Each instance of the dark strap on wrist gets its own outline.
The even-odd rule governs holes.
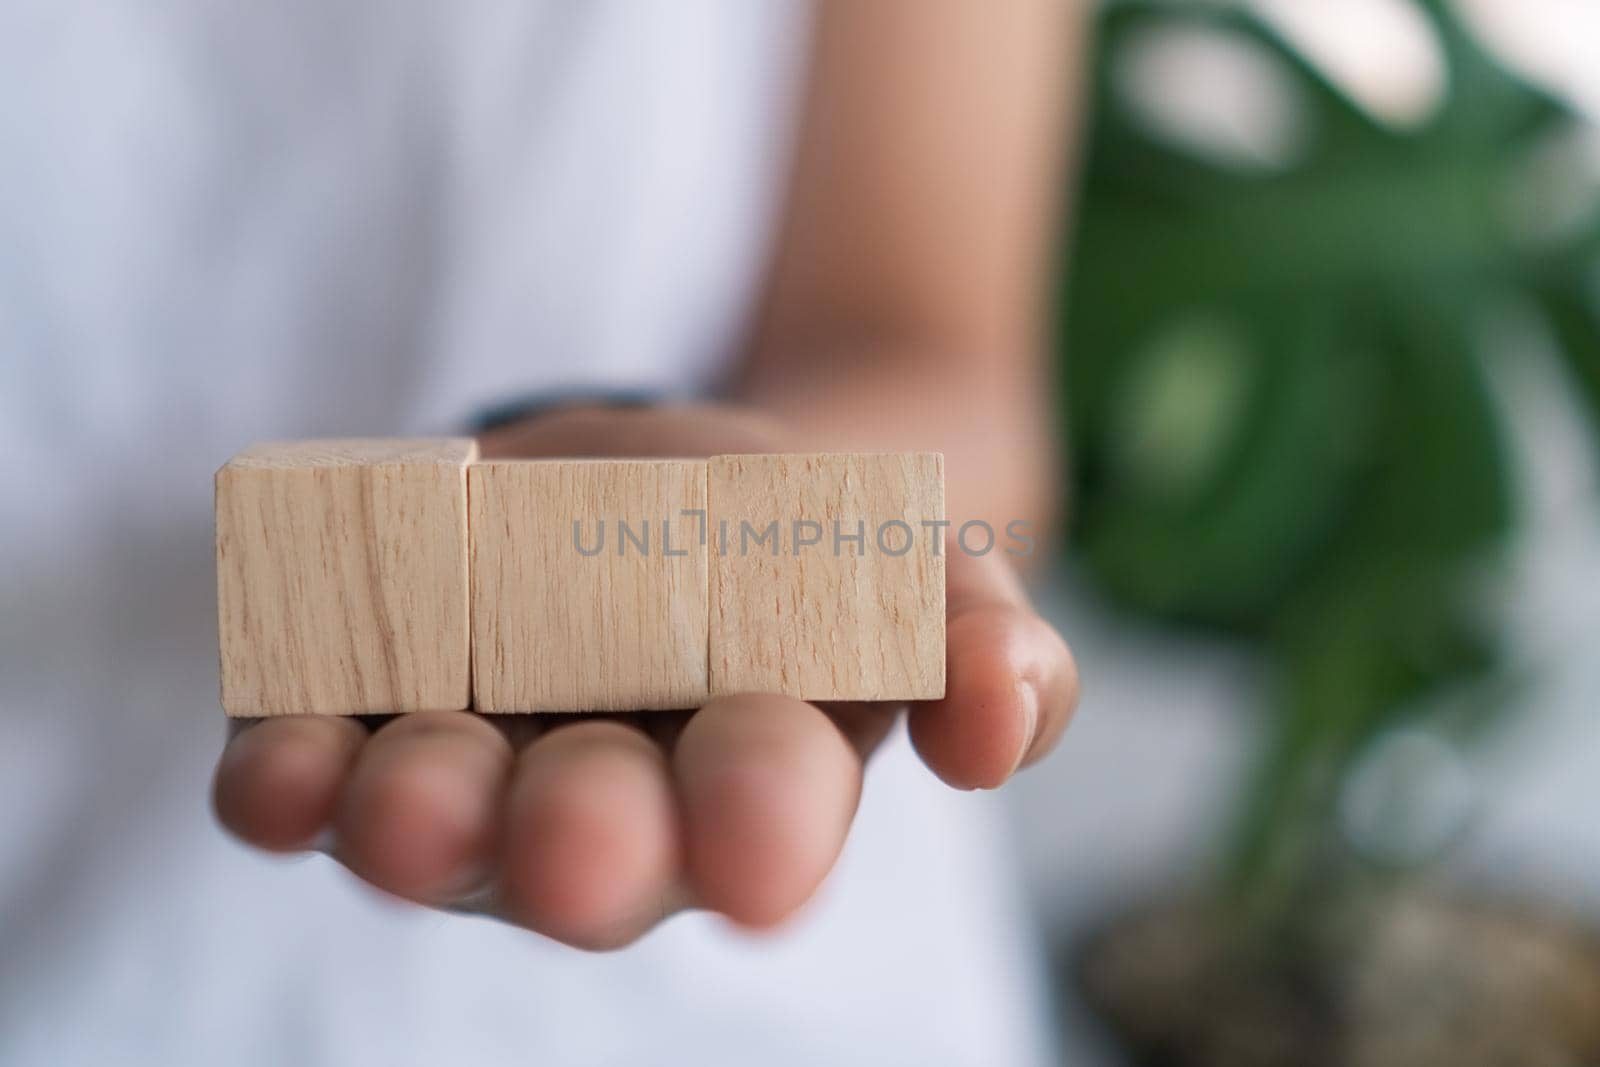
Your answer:
[[[488,407],[476,414],[469,424],[470,432],[476,434],[492,431],[515,423],[561,410],[577,407],[641,408],[655,406],[664,400],[664,393],[648,389],[609,389],[574,388],[533,392]]]

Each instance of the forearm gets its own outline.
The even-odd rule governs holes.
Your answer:
[[[938,450],[945,454],[951,518],[1047,525],[1057,510],[1056,446],[1050,416],[1055,396],[1044,361],[1044,329],[1052,302],[1052,248],[1066,198],[1068,143],[1077,109],[1086,5],[1079,0],[873,0],[823,0],[813,38],[812,70],[784,219],[746,358],[730,389],[733,398],[780,416],[819,447]]]

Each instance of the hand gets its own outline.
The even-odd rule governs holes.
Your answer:
[[[483,910],[571,945],[593,949],[624,946],[679,909],[704,906],[752,928],[775,925],[800,908],[827,875],[842,848],[859,799],[865,759],[889,731],[901,706],[856,704],[815,705],[771,693],[718,697],[694,712],[596,716],[421,713],[397,716],[375,728],[351,717],[291,716],[248,722],[233,735],[217,767],[214,801],[221,822],[248,843],[274,851],[307,850],[332,830],[333,855],[364,880],[397,896],[430,906]],[[994,788],[1048,751],[1065,728],[1078,696],[1075,666],[1064,642],[1030,608],[1017,578],[998,553],[974,558],[958,552],[947,556],[947,696],[909,707],[911,740],[929,768],[958,788]],[[779,428],[758,416],[714,408],[635,411],[574,410],[498,431],[482,440],[487,456],[698,455],[798,448]]]

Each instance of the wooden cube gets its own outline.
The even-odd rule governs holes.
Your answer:
[[[942,530],[935,524],[944,519],[943,460],[938,454],[722,455],[708,461],[708,502],[711,513],[711,567],[710,688],[713,695],[750,691],[780,692],[808,700],[900,700],[941,698],[945,685],[945,565]]]
[[[472,439],[419,440],[332,440],[256,445],[230,460],[216,475],[216,533],[222,702],[228,715],[345,714],[467,709],[470,703],[466,467],[477,455]]]
[[[473,673],[476,711],[499,712],[663,709],[696,707],[707,698],[707,553],[703,545],[706,463],[672,460],[485,461],[470,470]]]

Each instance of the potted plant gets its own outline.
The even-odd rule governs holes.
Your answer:
[[[1600,1062],[1600,942],[1590,930],[1537,906],[1422,890],[1417,873],[1451,846],[1463,819],[1419,830],[1405,794],[1511,706],[1494,602],[1484,592],[1519,518],[1501,411],[1484,364],[1483,308],[1511,300],[1542,317],[1587,405],[1600,413],[1600,202],[1561,149],[1581,123],[1566,106],[1496,64],[1441,0],[1418,0],[1441,43],[1449,87],[1433,115],[1410,129],[1378,122],[1262,20],[1236,7],[1125,0],[1102,9],[1088,156],[1062,302],[1063,385],[1074,479],[1073,559],[1117,604],[1158,618],[1245,635],[1270,661],[1276,681],[1263,738],[1208,892],[1157,902],[1107,923],[1079,955],[1077,973],[1088,998],[1139,1061],[1181,1064],[1576,1064]],[[1227,35],[1278,63],[1303,114],[1298,151],[1268,167],[1237,167],[1166,138],[1119,88],[1127,52],[1176,27]]]

